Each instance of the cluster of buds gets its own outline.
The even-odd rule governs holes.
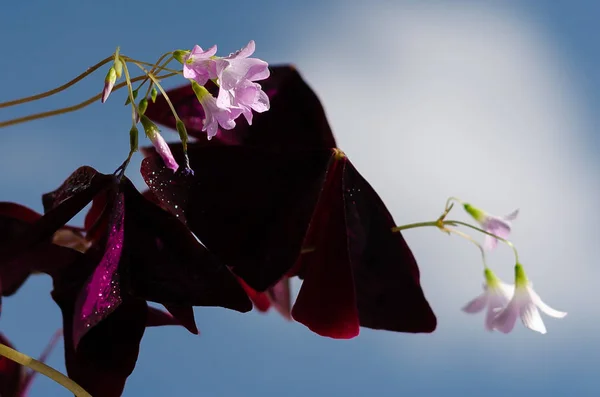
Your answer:
[[[466,304],[462,310],[468,313],[477,313],[482,311],[487,307],[485,323],[485,328],[491,332],[495,329],[504,333],[510,333],[514,328],[516,321],[519,316],[526,328],[545,334],[546,328],[539,312],[540,310],[551,317],[564,318],[568,313],[555,310],[543,302],[539,295],[534,291],[521,263],[516,255],[515,276],[514,286],[501,281],[485,264],[484,274],[485,282],[483,286],[484,292]],[[484,246],[486,250],[493,250],[496,246],[499,239],[509,244],[514,249],[513,244],[506,240],[511,230],[511,221],[517,218],[518,209],[503,217],[491,215],[465,202],[464,208],[480,225],[486,235]]]

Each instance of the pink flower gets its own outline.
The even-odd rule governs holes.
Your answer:
[[[496,276],[490,269],[486,268],[484,274],[486,282],[483,287],[484,292],[466,304],[462,309],[465,313],[479,313],[487,307],[487,311],[485,321],[485,329],[492,331],[494,327],[494,320],[499,311],[505,308],[513,295],[514,287],[505,283]]]
[[[217,78],[215,61],[213,58],[217,51],[217,46],[215,45],[205,51],[200,46],[195,45],[191,52],[185,55],[183,59],[183,75],[185,78],[194,80],[201,86],[207,83],[208,80],[215,79]]]
[[[205,117],[202,130],[207,132],[207,138],[210,139],[217,134],[219,126],[227,130],[233,129],[236,125],[235,120],[242,112],[242,109],[228,107],[222,108],[217,105],[217,100],[210,94],[206,88],[200,85],[194,80],[192,80],[192,87],[205,113]]]
[[[246,80],[230,90],[226,90],[221,87],[216,102],[219,107],[224,108],[230,107],[240,109],[242,114],[244,115],[250,126],[252,124],[253,110],[259,113],[269,110],[270,104],[268,96],[262,89],[260,85]]]
[[[248,58],[255,52],[255,42],[251,40],[247,45],[240,50],[224,58],[215,60],[215,70],[219,80],[220,88],[217,100],[217,105],[222,108],[232,107],[239,108],[247,120],[250,125],[252,122],[252,110],[259,112],[263,112],[269,109],[270,106],[268,97],[259,84],[253,82],[268,78],[270,73],[266,62],[256,58]]]
[[[556,310],[546,304],[534,290],[525,273],[521,264],[517,263],[515,267],[515,288],[513,297],[505,308],[497,314],[493,322],[493,327],[504,333],[508,333],[512,331],[519,316],[525,327],[542,334],[546,334],[546,327],[540,315],[539,310],[547,315],[556,318],[564,318],[568,313]]]
[[[511,231],[511,222],[517,218],[519,212],[518,208],[509,214],[504,216],[497,216],[489,214],[482,210],[467,203],[466,202],[463,206],[468,213],[478,222],[485,231],[493,234],[503,239],[507,239]],[[497,247],[498,240],[492,236],[486,235],[484,242],[484,247],[488,250],[492,250]]]

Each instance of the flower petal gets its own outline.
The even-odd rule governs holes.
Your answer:
[[[485,329],[490,332],[494,330],[494,321],[499,311],[498,309],[494,309],[491,305],[489,305],[486,314],[486,316],[484,324]]]
[[[519,314],[520,303],[517,297],[513,297],[509,305],[496,316],[493,322],[493,327],[501,332],[506,333],[511,332],[514,327],[517,318]]]
[[[486,235],[484,239],[484,249],[490,251],[496,248],[498,243],[498,240],[492,236]]]
[[[522,306],[520,312],[520,316],[523,323],[526,327],[534,331],[539,332],[542,334],[546,334],[546,328],[535,304],[530,300]]]
[[[534,290],[530,288],[529,291],[531,298],[532,302],[545,314],[555,318],[561,318],[565,317],[568,313],[556,310],[552,308],[543,302],[538,294]]]
[[[467,313],[477,313],[483,310],[488,303],[489,295],[487,291],[486,291],[466,304],[461,310]]]

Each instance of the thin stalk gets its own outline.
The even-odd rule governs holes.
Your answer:
[[[63,374],[51,367],[27,355],[0,343],[0,355],[1,355],[17,363],[40,373],[51,379],[71,392],[78,397],[93,397],[88,393],[80,386],[72,380]]]
[[[65,90],[70,87],[77,83],[113,59],[113,55],[108,57],[89,68],[84,72],[72,80],[68,82],[63,85],[49,91],[39,94],[19,99],[6,102],[0,103],[0,108],[4,108],[21,104],[41,99],[48,97]]]
[[[78,104],[50,111],[38,113],[31,115],[0,122],[0,128],[4,128],[10,126],[20,124],[31,121],[68,113],[76,111],[86,107],[95,102],[101,99],[102,95],[101,93]],[[126,81],[117,85],[113,88],[113,92],[126,86]],[[157,77],[163,79],[177,75],[179,73],[170,73],[168,74]],[[132,82],[142,81],[146,76],[139,76],[130,80]]]

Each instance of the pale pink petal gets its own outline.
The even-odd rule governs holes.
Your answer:
[[[513,298],[505,309],[500,312],[495,318],[493,322],[493,327],[503,333],[508,333],[512,331],[515,325],[520,309],[520,304],[519,300],[514,297]]]
[[[485,230],[502,238],[506,238],[509,236],[511,229],[510,223],[500,218],[494,217],[489,217],[486,221],[484,226]]]
[[[489,296],[487,291],[486,291],[466,304],[461,310],[467,313],[477,313],[483,310],[488,302]]]
[[[523,323],[526,327],[530,329],[541,333],[542,334],[546,334],[546,328],[541,317],[537,308],[533,302],[530,300],[522,305],[520,312],[520,316]]]
[[[510,300],[511,295],[507,295],[503,289],[501,287],[497,288],[489,288],[489,298],[488,309],[486,315],[485,323],[485,327],[488,331],[492,331],[494,327],[494,320],[498,313],[506,307]]]
[[[228,61],[224,59],[215,61],[215,70],[219,77],[219,80],[222,88],[228,90],[232,89],[244,81],[252,81],[266,79],[269,75],[268,64],[260,59],[252,58],[236,60]]]
[[[255,111],[259,113],[265,112],[265,111],[269,110],[270,107],[270,103],[269,98],[266,93],[262,90],[260,86],[258,86],[259,90],[257,97],[256,97],[254,102],[251,107]]]
[[[498,287],[503,295],[504,295],[508,303],[513,295],[515,290],[515,286],[500,281]]]
[[[250,40],[248,44],[244,47],[231,54],[224,58],[225,59],[229,60],[242,58],[246,58],[253,54],[255,50],[255,44],[254,40]]]
[[[543,302],[539,296],[534,290],[530,288],[529,293],[531,297],[533,303],[545,314],[555,318],[561,318],[565,317],[568,313],[556,310],[552,308]]]
[[[496,248],[498,243],[498,240],[492,236],[486,235],[484,238],[484,249],[490,251]]]
[[[498,315],[499,309],[493,309],[491,305],[489,305],[486,313],[485,324],[484,322],[485,329],[491,332],[494,328],[494,321],[497,315]]]
[[[207,50],[205,52],[200,46],[196,45],[192,48],[191,55],[192,56],[194,60],[199,59],[206,59],[211,57],[215,55],[217,51],[217,47],[218,46],[214,45]]]

